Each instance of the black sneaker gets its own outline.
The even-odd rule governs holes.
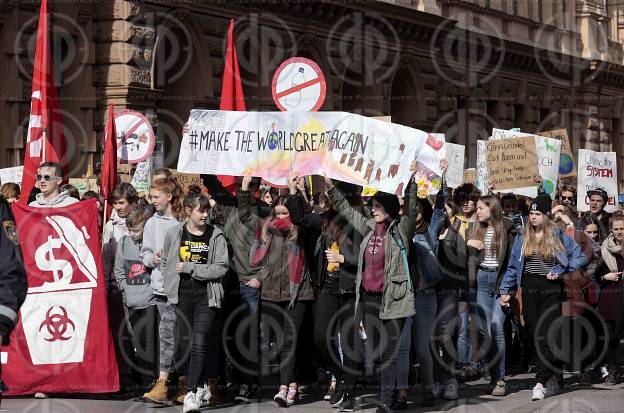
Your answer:
[[[336,408],[341,407],[341,403],[345,400],[346,393],[340,392],[336,392],[332,397],[329,402],[332,408]]]
[[[355,409],[355,400],[353,395],[348,393],[344,393],[343,399],[340,405],[339,413],[340,412],[353,412]]]
[[[406,410],[408,409],[408,405],[407,400],[401,398],[397,398],[395,402],[392,404],[391,409],[392,411],[399,410]]]
[[[257,390],[257,387],[252,385],[242,384],[239,388],[238,394],[235,398],[235,402],[246,403],[250,403],[253,397]]]

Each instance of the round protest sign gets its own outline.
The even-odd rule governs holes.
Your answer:
[[[135,164],[147,160],[152,154],[155,144],[155,138],[153,130],[149,121],[142,113],[127,110],[115,114],[115,123],[117,138],[117,158],[120,163],[126,163]]]
[[[272,92],[273,98],[278,108],[282,111],[317,111],[322,105],[325,99],[326,89],[326,84],[324,76],[319,66],[312,60],[300,57],[294,57],[284,61],[277,69],[272,80]]]

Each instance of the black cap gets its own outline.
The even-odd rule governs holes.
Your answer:
[[[608,201],[608,195],[606,191],[604,189],[600,188],[597,188],[587,191],[587,197],[590,197],[594,195],[597,195],[602,197],[605,203],[609,202]]]
[[[551,212],[552,205],[552,201],[549,195],[544,193],[539,195],[533,199],[530,206],[529,211],[538,211],[546,215]]]

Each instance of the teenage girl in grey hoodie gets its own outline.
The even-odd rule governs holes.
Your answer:
[[[208,224],[210,205],[209,201],[198,186],[191,186],[184,201],[184,207],[187,221],[172,228],[166,234],[161,265],[168,302],[176,306],[179,316],[186,320],[179,323],[180,337],[192,336],[188,371],[187,392],[183,401],[183,412],[198,411],[204,401],[215,403],[216,397],[216,377],[218,373],[219,357],[218,349],[221,332],[221,309],[224,292],[222,281],[228,270],[228,251],[227,242],[222,231],[212,225]]]
[[[166,232],[171,228],[176,226],[183,216],[182,203],[183,190],[181,185],[174,178],[164,178],[153,181],[150,190],[150,197],[156,212],[147,222],[144,227],[143,242],[140,255],[143,263],[146,267],[151,269],[151,286],[157,301],[157,305],[160,316],[159,334],[160,354],[160,371],[159,376],[153,388],[143,396],[145,400],[161,403],[167,400],[167,388],[166,384],[169,373],[173,365],[173,359],[175,348],[175,329],[176,323],[175,306],[168,303],[163,284],[163,277],[161,271],[162,250]]]

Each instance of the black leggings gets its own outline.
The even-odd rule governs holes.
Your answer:
[[[218,373],[219,361],[219,340],[221,336],[221,309],[208,307],[207,282],[199,281],[189,277],[180,278],[177,309],[177,325],[180,332],[180,337],[187,337],[189,326],[192,330],[191,352],[188,370],[187,390],[192,391],[206,383],[208,378],[216,377]]]
[[[271,362],[270,358],[275,358],[279,359],[280,374],[280,384],[285,385],[296,382],[295,371],[297,342],[298,334],[301,328],[305,314],[306,304],[299,301],[295,302],[293,308],[288,308],[290,302],[271,302],[265,301],[261,303],[261,322],[263,325],[263,332],[267,334],[266,341],[270,337],[275,337],[277,341],[277,349],[276,354],[270,354],[269,357],[263,357],[263,362]]]
[[[537,369],[536,382],[544,385],[555,374],[561,372],[562,360],[554,355],[553,349],[561,349],[561,308],[564,298],[564,288],[562,279],[552,281],[543,276],[538,276],[524,273],[522,279],[522,296],[526,325],[530,336],[533,341],[535,350],[535,364]]]
[[[344,357],[360,361],[353,346],[352,338],[358,334],[357,327],[354,322],[355,307],[355,295],[338,295],[337,293],[321,292],[317,297],[314,329],[314,340],[321,366],[332,373],[338,382],[344,379],[351,372],[344,369],[343,364],[340,359],[340,355],[337,350],[337,342],[336,325],[340,324],[340,346]]]

